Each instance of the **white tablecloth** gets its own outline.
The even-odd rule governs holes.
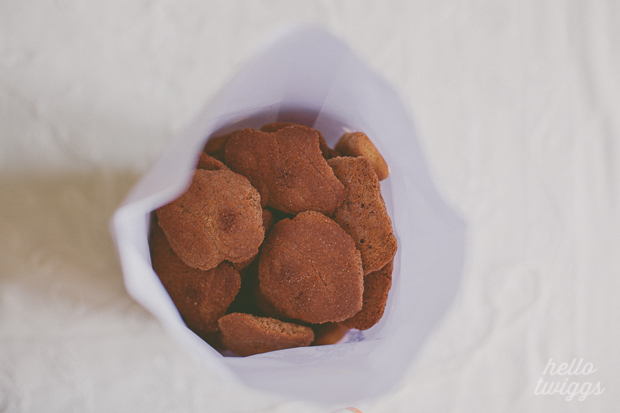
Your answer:
[[[127,295],[107,222],[129,189],[183,127],[279,25],[296,21],[320,24],[341,38],[397,89],[411,109],[431,171],[443,196],[468,224],[467,262],[459,294],[450,311],[432,334],[401,384],[388,395],[351,405],[363,412],[455,411],[514,412],[614,412],[620,402],[620,197],[620,9],[616,1],[441,1],[201,2],[129,0],[108,2],[0,0],[0,412],[189,412],[331,412],[348,406],[296,400],[221,381],[189,356],[166,334],[158,322]],[[557,384],[558,394],[536,394]]]

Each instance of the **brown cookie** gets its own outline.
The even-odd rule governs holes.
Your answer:
[[[329,159],[333,157],[339,156],[339,153],[329,148],[323,136],[320,131],[315,129],[319,136],[319,147],[324,158]],[[278,122],[268,124],[264,125],[260,130],[264,132],[272,133],[289,126],[298,125],[294,123]]]
[[[362,156],[368,159],[372,165],[373,169],[377,175],[379,182],[387,178],[389,174],[389,169],[387,164],[382,156],[368,137],[361,132],[343,134],[335,148],[343,156],[351,156],[353,157]]]
[[[196,169],[209,170],[211,171],[228,169],[223,163],[215,158],[210,156],[203,152],[201,152],[199,158],[198,163]]]
[[[259,311],[258,315],[275,318],[282,320],[291,321],[300,321],[298,320],[293,320],[286,316],[280,312],[268,301],[264,297],[261,293],[257,282],[257,285],[254,291],[253,297]]]
[[[192,267],[207,270],[215,267],[225,259],[233,263],[240,263],[255,256],[264,237],[263,221],[259,195],[246,178],[229,170],[207,170],[197,169],[191,184],[187,191],[176,200],[156,210],[161,226],[174,251],[187,264]]]
[[[344,184],[347,190],[347,199],[334,211],[333,218],[354,240],[356,247],[361,253],[365,275],[383,268],[395,256],[397,244],[390,218],[387,213],[386,207],[380,191],[380,186],[377,176],[368,160],[363,157],[337,157],[328,161],[338,179]]]
[[[267,209],[263,209],[262,212],[263,225],[265,232],[265,234],[268,233],[275,223],[275,219],[274,215],[271,211]]]
[[[313,346],[328,345],[334,344],[341,340],[349,329],[348,327],[340,323],[325,323],[310,326],[314,332],[315,338],[312,344]]]
[[[224,315],[240,288],[241,280],[238,272],[228,263],[222,263],[215,268],[205,271],[187,266],[173,251],[160,227],[153,224],[149,242],[153,269],[160,279],[189,328],[200,334],[217,331],[218,327],[217,320]]]
[[[267,209],[263,209],[262,212],[263,227],[266,235],[271,228],[274,224],[275,220],[272,212]],[[256,258],[258,254],[244,261],[236,263],[233,263],[234,268],[239,271],[240,271],[250,265]]]
[[[308,210],[318,211],[329,215],[345,198],[344,186],[338,181],[322,156],[318,145],[318,132],[305,126],[296,125],[286,127],[272,133],[264,132],[250,128],[237,131],[229,138],[225,148],[225,163],[230,169],[247,177],[260,194],[262,207],[268,206],[281,211],[294,214]]]
[[[232,263],[233,267],[237,270],[240,271],[246,268],[253,262],[254,262],[258,254],[255,255],[248,259],[240,262]]]
[[[266,317],[257,317],[249,314],[233,313],[218,319],[222,343],[229,349],[239,356],[246,356],[289,348],[308,346],[314,338],[313,332],[310,328]]]
[[[293,220],[287,219],[278,222],[272,229],[262,246],[259,261],[259,284],[260,294],[280,313],[289,318],[311,323],[338,322],[351,317],[361,309],[363,285],[362,264],[359,251],[355,247],[353,239],[336,223],[322,214],[312,211],[299,213]]]
[[[373,326],[382,318],[387,300],[392,281],[393,259],[383,268],[378,271],[369,274],[364,277],[364,282],[363,303],[362,310],[349,319],[342,322],[343,325],[360,330],[366,330]]]
[[[205,153],[220,161],[224,162],[224,151],[225,145],[227,141],[231,135],[230,133],[222,136],[213,137],[209,138],[203,150]]]

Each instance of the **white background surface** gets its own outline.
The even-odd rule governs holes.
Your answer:
[[[620,69],[620,6],[615,1],[433,1],[399,2],[343,1],[200,2],[128,0],[111,2],[0,0],[0,411],[88,411],[330,412],[342,406],[296,401],[221,382],[184,354],[153,318],[127,296],[106,223],[137,177],[153,163],[166,145],[278,25],[294,21],[319,23],[336,34],[399,90],[413,114],[432,174],[446,200],[468,223],[469,245],[463,284],[453,308],[430,338],[403,382],[391,394],[354,405],[364,413],[414,411],[613,412],[620,402],[620,303]],[[604,393],[567,401],[563,395],[534,395],[540,377],[546,381],[599,383]],[[542,375],[550,358],[558,364],[576,359],[592,363],[597,370],[588,376]]]

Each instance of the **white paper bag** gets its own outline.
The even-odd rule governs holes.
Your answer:
[[[444,313],[454,298],[462,272],[465,246],[465,227],[439,196],[431,180],[408,113],[398,95],[345,45],[319,28],[303,26],[281,32],[244,67],[171,145],[156,164],[136,185],[114,215],[111,225],[121,260],[126,287],[130,295],[152,313],[185,348],[224,379],[239,379],[253,387],[300,398],[326,402],[349,402],[378,395],[390,389],[402,376],[425,339]],[[189,184],[197,158],[208,137],[216,131],[220,134],[244,127],[259,127],[274,120],[305,123],[321,131],[332,148],[343,132],[363,131],[370,137],[390,166],[390,177],[381,183],[382,192],[395,229],[399,247],[395,258],[392,287],[384,316],[378,324],[366,331],[351,330],[340,344],[289,349],[246,357],[224,357],[187,328],[151,266],[148,245],[149,212],[177,198]]]

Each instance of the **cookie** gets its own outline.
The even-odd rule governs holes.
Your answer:
[[[353,328],[360,330],[366,330],[373,326],[382,318],[387,300],[392,281],[393,259],[383,268],[378,271],[369,274],[364,277],[364,282],[363,303],[362,310],[349,319],[342,322],[346,327]]]
[[[209,170],[197,169],[191,184],[187,191],[176,200],[156,210],[159,223],[176,254],[187,264],[192,267],[207,270],[215,267],[225,260],[235,263],[243,262],[255,256],[264,237],[263,221],[259,195],[246,178],[229,170]]]
[[[387,178],[389,174],[389,169],[387,164],[382,156],[368,137],[361,132],[343,134],[335,148],[342,156],[351,156],[353,157],[362,156],[368,159],[372,165],[373,169],[377,175],[379,182]]]
[[[222,342],[226,347],[239,356],[246,356],[278,350],[296,347],[308,346],[314,340],[314,334],[311,328],[266,317],[257,317],[249,314],[233,313],[223,317],[218,320]]]
[[[268,206],[286,213],[296,214],[308,210],[316,211],[329,215],[342,203],[345,197],[345,190],[323,157],[319,148],[318,133],[314,130],[305,126],[296,125],[283,128],[271,133],[264,132],[250,128],[234,132],[225,145],[225,164],[232,170],[248,178],[260,194],[262,207]]]
[[[356,248],[360,251],[365,275],[383,268],[395,256],[397,244],[390,218],[387,213],[386,207],[380,191],[380,184],[370,162],[365,157],[337,157],[328,161],[338,179],[345,185],[347,193],[346,200],[334,212],[332,218],[354,239]]]
[[[262,215],[263,227],[266,234],[271,228],[275,224],[275,219],[273,213],[267,209],[262,209]],[[239,271],[243,270],[245,268],[251,264],[256,259],[257,255],[256,255],[246,260],[241,262],[233,263],[234,268]]]
[[[259,258],[259,290],[263,298],[285,317],[311,323],[338,322],[351,317],[361,309],[362,303],[363,281],[362,262],[358,251],[352,238],[336,223],[322,214],[312,211],[299,213],[294,219],[285,219],[280,221],[273,227],[261,248],[261,254]]]
[[[299,320],[295,320],[288,317],[277,310],[261,293],[257,283],[254,293],[254,300],[259,310],[259,315],[269,317],[276,318],[285,321],[295,321],[299,322]]]
[[[210,156],[203,152],[201,152],[199,158],[196,169],[209,170],[211,171],[228,169],[223,163],[214,157]]]
[[[315,129],[319,136],[319,147],[324,158],[329,159],[333,157],[339,156],[339,153],[329,148],[322,134],[317,130]],[[291,126],[298,125],[293,123],[279,122],[276,122],[264,125],[260,130],[264,132],[275,132],[286,127]]]
[[[335,344],[343,338],[346,333],[350,328],[340,323],[325,323],[310,326],[314,332],[315,338],[312,344],[313,346],[328,345]]]
[[[218,331],[217,320],[224,315],[240,288],[241,282],[239,273],[229,264],[224,262],[212,269],[205,271],[189,267],[174,253],[159,225],[152,225],[149,244],[153,269],[160,279],[178,310],[189,328],[200,334]]]
[[[267,209],[263,209],[262,211],[262,215],[263,225],[265,232],[266,235],[271,228],[272,228],[275,223],[275,219],[274,215],[271,211]]]
[[[230,133],[222,136],[213,137],[209,138],[209,139],[205,145],[203,152],[207,154],[220,161],[224,161],[224,149],[227,141],[231,135]]]

